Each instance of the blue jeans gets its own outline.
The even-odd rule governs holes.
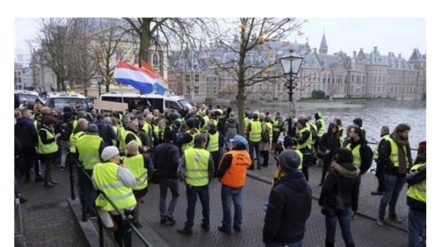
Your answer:
[[[342,236],[346,245],[353,245],[354,243],[351,232],[351,215],[350,217],[351,211],[349,206],[345,210],[339,213],[335,216],[325,216],[326,226],[326,240],[325,238],[326,243],[333,243],[333,245],[335,240],[336,226],[336,222],[338,219],[340,227],[341,228]]]
[[[223,212],[223,217],[222,224],[226,227],[230,229],[232,225],[231,212],[231,207],[232,201],[234,204],[234,220],[233,224],[235,228],[241,229],[242,219],[242,189],[237,189],[222,185],[221,191],[221,195]]]
[[[408,227],[409,247],[417,247],[421,246],[419,238],[421,230],[425,227],[426,223],[426,211],[420,211],[409,208],[408,219]]]
[[[260,142],[249,142],[249,152],[252,162],[252,169],[254,166],[254,159],[253,154],[255,150],[255,154],[257,161],[257,167],[259,168],[261,167],[260,152]]]
[[[400,176],[385,174],[385,190],[380,202],[379,213],[379,218],[383,219],[385,216],[385,210],[389,202],[389,215],[393,215],[392,216],[396,214],[395,209],[398,198],[401,191],[406,181],[406,177],[404,176]]]
[[[266,243],[265,247],[302,247],[303,244],[303,240],[301,240],[296,242],[290,243],[280,243],[274,242]]]
[[[205,226],[209,226],[210,224],[209,213],[210,215],[209,208],[209,189],[208,185],[202,186],[194,186],[186,185],[187,205],[187,220],[185,223],[185,228],[192,228],[194,224],[195,210],[197,199],[197,194],[201,202],[202,208],[202,213],[203,217],[202,222]]]

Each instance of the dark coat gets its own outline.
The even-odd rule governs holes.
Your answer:
[[[34,126],[33,121],[29,118],[23,117],[17,119],[17,123],[15,124],[14,129],[15,136],[20,142],[23,148],[35,148],[38,144],[38,133]]]
[[[338,192],[338,180],[339,180],[341,195],[343,199],[345,207],[351,207],[352,201],[352,191],[355,190],[356,184],[356,179],[359,175],[360,171],[354,164],[350,163],[339,163],[333,162],[330,170],[328,174],[325,179],[321,192],[319,200],[319,206],[331,206],[334,201],[335,196]]]
[[[264,222],[263,235],[263,242],[266,243],[272,242],[285,243],[292,243],[303,239],[305,231],[306,221],[309,217],[311,213],[312,201],[312,194],[311,187],[305,179],[303,173],[299,171],[295,171],[295,172],[284,175],[280,179],[272,189],[269,196],[269,200],[266,214]]]
[[[179,164],[179,160],[180,156],[178,148],[173,144],[169,142],[164,142],[155,147],[154,152],[154,164],[157,170],[159,179],[177,179],[177,171]]]
[[[330,153],[325,155],[324,158],[325,160],[323,161],[330,163],[332,159],[333,156],[335,155],[338,148],[341,147],[341,142],[338,135],[335,135],[334,138],[333,138],[327,134],[329,133],[324,133],[322,137],[320,138],[319,149],[321,151],[325,154],[326,150],[330,150]]]

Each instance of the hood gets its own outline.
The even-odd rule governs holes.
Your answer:
[[[292,189],[297,192],[300,192],[304,190],[304,184],[300,182],[300,181],[304,180],[305,184],[306,182],[304,174],[300,171],[296,169],[296,170],[288,174],[286,174],[279,179],[278,184],[282,184]]]
[[[340,175],[349,178],[356,178],[358,175],[359,177],[360,169],[357,167],[353,165],[355,164],[351,163],[343,163],[345,162],[338,163],[333,161],[331,165],[331,167],[335,169]]]
[[[235,123],[236,121],[236,119],[234,118],[229,118],[228,117],[227,122],[231,123]]]

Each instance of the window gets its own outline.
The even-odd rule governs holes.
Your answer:
[[[190,74],[186,74],[185,77],[185,82],[190,82]]]
[[[154,67],[160,66],[159,65],[159,56],[157,54],[153,54],[153,60],[152,58],[153,62],[152,62]]]
[[[213,94],[217,94],[217,87],[213,87]]]
[[[186,94],[190,94],[191,93],[191,89],[190,86],[186,86]]]
[[[195,86],[194,88],[194,92],[195,94],[199,94],[199,86]]]
[[[195,79],[194,77],[195,82],[200,82],[200,75],[198,74],[196,74],[194,75]]]

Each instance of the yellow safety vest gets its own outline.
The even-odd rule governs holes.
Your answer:
[[[99,149],[100,145],[103,140],[99,135],[87,134],[86,134],[80,138],[77,143],[77,150],[79,154],[78,159],[78,160],[82,162],[83,165],[85,170],[93,170],[94,166],[98,163],[100,163],[100,156]]]
[[[306,131],[310,132],[309,137],[304,143],[300,144],[298,142],[298,144],[297,148],[300,149],[304,149],[302,148],[308,147],[310,150],[312,146],[312,134],[309,128],[310,128],[309,125],[306,125],[305,127],[300,130],[299,135],[299,139],[302,139],[302,137]]]
[[[269,137],[269,142],[272,142],[273,136],[273,128],[272,123],[268,122],[265,122],[267,126],[267,130],[268,128],[270,139]]]
[[[407,196],[416,200],[419,201],[426,203],[426,180],[422,181],[422,182],[409,186],[407,192]],[[415,165],[411,168],[411,172],[415,172],[419,167],[426,165],[426,163],[420,163]]]
[[[379,159],[378,158],[378,151],[380,142],[384,139],[389,141],[390,137],[389,134],[384,135],[381,139],[380,139],[375,148],[373,158],[375,160]]]
[[[99,190],[107,196],[116,206],[119,210],[128,208],[136,206],[136,200],[131,188],[123,184],[118,178],[117,174],[120,167],[116,164],[112,162],[107,162],[105,163],[100,163],[96,164],[94,170],[92,178]],[[95,200],[96,206],[103,208],[106,211],[111,211],[116,210],[107,200],[104,196],[100,194]]]
[[[261,137],[262,129],[261,122],[257,120],[253,120],[250,122],[251,126],[251,130],[249,133],[249,141],[252,142],[259,142],[261,141]]]
[[[189,134],[192,136],[192,140],[188,143],[183,144],[181,148],[183,152],[184,150],[185,152],[185,150],[193,147],[194,145],[194,139],[197,134],[199,134],[199,133],[198,129],[197,132],[193,134],[190,134],[190,131],[189,129],[188,131],[185,132]]]
[[[273,132],[280,132],[280,128],[279,125],[280,119],[276,119],[272,122],[274,122],[273,124],[274,128],[273,126]]]
[[[73,131],[70,136],[70,142],[71,144],[70,149],[70,153],[76,153],[77,151],[77,144],[78,140],[86,133],[84,131],[80,131],[74,134]]]
[[[185,169],[185,179],[187,184],[194,186],[203,186],[209,184],[209,178],[208,169],[210,154],[207,150],[198,148],[189,148],[184,151],[185,161],[186,166]]]
[[[350,151],[351,150],[353,157],[353,164],[358,167],[360,167],[362,161],[360,155],[360,147],[361,145],[359,144],[353,149],[352,150],[351,143],[347,145],[347,147]]]
[[[210,152],[214,152],[219,150],[219,133],[218,131],[214,134],[209,134],[208,132],[209,138],[210,136],[208,147],[207,145],[206,150]]]
[[[49,154],[54,153],[58,151],[58,146],[56,142],[56,140],[48,144],[43,144],[40,136],[38,132],[38,153],[41,154]],[[47,139],[49,139],[54,138],[54,134],[48,130],[43,128],[40,128],[46,132]]]
[[[389,140],[391,147],[391,153],[389,159],[390,157],[391,162],[393,162],[394,166],[395,167],[399,167],[398,149],[398,147],[395,141],[391,138],[389,138]],[[405,147],[403,148],[406,161],[406,165],[407,169],[409,167],[409,163],[407,155],[407,151]]]
[[[123,137],[126,136],[126,132],[127,130],[122,126],[119,127],[120,133],[120,138],[119,147],[118,147],[120,151],[124,151],[125,149],[124,144],[125,146],[125,142],[123,141]]]
[[[136,185],[131,188],[134,190],[141,190],[147,187],[148,185],[148,171],[144,166],[144,159],[142,155],[138,154],[130,157],[124,156],[122,157],[124,165],[129,169],[136,179]]]
[[[123,152],[126,154],[127,153],[127,149],[126,138],[129,133],[133,134],[135,137],[135,139],[139,146],[142,146],[142,143],[140,139],[136,134],[129,130],[126,130],[123,135],[120,142],[121,150]]]
[[[322,119],[319,119],[315,122],[321,122],[321,127],[317,133],[318,137],[322,137],[322,136],[326,131],[326,125],[325,121],[321,118]],[[316,127],[316,124],[315,125]]]

